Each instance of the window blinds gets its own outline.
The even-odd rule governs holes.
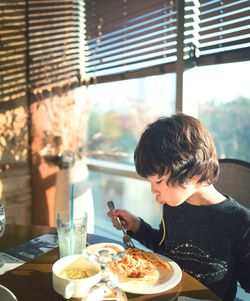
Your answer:
[[[16,1],[10,0],[8,1],[0,2],[0,78],[0,101],[15,100],[24,97],[27,86],[26,67],[27,44],[26,37],[26,4],[24,0]]]
[[[55,0],[8,0],[0,2],[1,27],[0,28],[0,60],[1,64],[0,69],[0,100],[7,100],[23,97],[27,91],[31,92],[45,89],[50,90],[59,85],[79,83],[80,74],[80,46],[82,31],[81,26],[83,15],[83,10],[84,0],[63,0],[59,1]]]
[[[223,1],[217,0],[211,1],[200,1],[200,19],[199,42],[199,47],[200,57],[207,56],[209,55],[215,59],[212,60],[217,61],[222,60],[223,56],[224,55],[234,56],[234,60],[239,61],[249,59],[250,33],[250,14],[249,16],[250,5],[249,0],[227,0]]]
[[[86,65],[87,75],[99,77],[128,78],[130,73],[134,70],[144,70],[144,76],[149,75],[175,71],[175,65],[177,58],[177,18],[183,18],[184,39],[183,43],[184,57],[187,62],[191,60],[196,64],[200,65],[211,63],[238,61],[249,59],[249,0],[228,0],[224,1],[218,0],[189,0],[179,1],[185,8],[183,17],[177,9],[177,0],[153,0],[86,0],[86,23],[87,35],[86,42],[87,50]],[[209,56],[210,60],[206,61]]]
[[[176,71],[177,50],[179,45],[183,45],[185,62],[200,65],[250,60],[249,0],[179,0],[178,5],[176,0],[30,0],[7,0],[0,2],[0,64],[0,100],[16,99],[24,96],[26,92],[52,88],[65,83],[73,86],[83,81],[85,69],[88,77],[97,77],[103,81],[151,75]],[[178,42],[177,31],[177,25],[183,24],[184,38],[183,43]],[[177,9],[181,4],[185,6],[184,17]],[[86,57],[82,46],[85,40]],[[184,23],[176,21],[182,18]]]
[[[134,70],[176,61],[177,17],[175,1],[153,0],[155,1],[135,0],[86,0],[87,51],[86,64],[87,71],[89,76],[109,75],[115,73],[123,73]]]
[[[84,1],[62,0],[64,1],[50,0],[28,0],[28,26],[29,70],[29,83],[32,89],[40,88],[44,86],[52,86],[64,83],[68,83],[77,82],[80,73],[79,66],[79,52],[80,32],[81,6]]]

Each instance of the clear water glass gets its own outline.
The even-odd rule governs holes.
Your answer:
[[[0,239],[3,235],[5,230],[6,221],[6,217],[5,212],[4,203],[0,202]],[[0,268],[4,265],[4,261],[1,257],[0,260]]]
[[[120,289],[116,282],[115,277],[108,269],[107,267],[108,265],[114,258],[113,254],[111,254],[107,251],[103,251],[98,255],[100,256],[96,256],[96,259],[101,266],[102,270],[102,277],[100,281],[100,282],[95,285],[89,290],[88,295],[85,301],[107,301],[111,300],[118,301],[126,301],[128,300],[126,295],[124,291]]]
[[[87,231],[87,227],[88,217],[87,212],[83,211],[82,212],[78,212],[78,216],[75,216],[71,221],[70,212],[66,211],[63,211],[58,214],[57,219],[57,226],[58,240],[60,255],[61,258],[65,256],[77,254],[82,254],[86,247]]]
[[[6,220],[5,212],[4,203],[1,203],[0,201],[0,237],[2,237],[4,233],[5,230]]]

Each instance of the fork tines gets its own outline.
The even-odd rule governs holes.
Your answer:
[[[135,248],[134,244],[131,242],[124,242],[124,243],[126,247],[126,249],[133,248]]]
[[[125,246],[127,249],[131,248],[135,248],[133,241],[132,241],[130,236],[126,233],[126,230],[121,221],[119,217],[116,217],[116,219],[118,222],[123,232],[123,242]],[[108,201],[107,204],[110,210],[115,210],[115,207],[113,201]]]
[[[123,239],[124,244],[127,249],[131,248],[135,248],[134,244],[131,238],[128,234],[124,234]]]

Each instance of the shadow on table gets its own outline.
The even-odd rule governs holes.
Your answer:
[[[128,293],[127,295],[129,300],[136,301],[193,301],[197,300],[210,301],[220,301],[220,298],[216,296],[213,292],[208,292],[207,290],[203,290],[191,291],[181,292],[181,284],[179,284],[174,288],[172,289],[167,292],[159,293],[161,294],[147,295],[140,295],[132,294]]]

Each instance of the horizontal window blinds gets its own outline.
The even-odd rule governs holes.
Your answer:
[[[86,68],[88,75],[105,78],[110,77],[119,79],[126,78],[134,70],[145,70],[143,75],[150,75],[150,68],[158,67],[155,74],[175,71],[178,44],[184,46],[183,52],[184,58],[187,62],[186,66],[200,65],[208,63],[202,58],[211,57],[210,63],[240,61],[249,59],[249,0],[182,0],[177,6],[177,0],[168,1],[132,0],[85,0],[86,6],[86,28],[87,32],[86,45],[87,49]],[[183,24],[184,41],[178,40],[176,28]],[[176,9],[184,6],[184,16]],[[182,17],[183,21],[179,22]],[[168,68],[165,66],[173,66]]]
[[[86,32],[87,39],[86,44],[87,50],[86,65],[86,69],[89,76],[100,76],[116,73],[122,73],[133,70],[149,67],[155,65],[176,61],[177,18],[175,1],[153,0],[155,1],[141,0],[86,0]]]
[[[50,90],[54,87],[66,84],[71,85],[79,83],[80,77],[80,58],[83,17],[84,0],[63,0],[59,1],[55,0],[7,0],[0,2],[0,75],[0,100],[7,100],[19,98],[26,95],[27,91],[34,92],[44,90]]]
[[[0,101],[16,100],[25,96],[27,86],[26,67],[27,46],[26,35],[27,30],[26,21],[26,4],[24,0],[15,1],[11,0],[0,2]]]
[[[214,54],[237,49],[245,48],[250,46],[250,0],[227,0],[223,1],[217,0],[211,1],[201,1],[200,10],[200,31],[199,33],[200,37],[199,44],[200,42],[199,51],[201,56],[209,54]]]
[[[0,2],[0,100],[16,99],[25,96],[26,91],[37,91],[49,89],[66,84],[73,87],[83,81],[86,72],[88,77],[96,77],[109,80],[137,77],[170,72],[175,72],[178,45],[184,45],[184,59],[198,65],[210,64],[221,62],[241,61],[250,59],[249,42],[250,35],[249,28],[250,19],[249,14],[249,0],[229,0],[225,1],[215,0],[183,0],[178,2],[174,0],[30,0],[8,0]],[[177,36],[177,26],[183,24],[184,40],[182,44]],[[176,8],[185,4],[184,17]]]
[[[28,0],[28,19],[29,75],[29,82],[31,89],[39,89],[45,86],[52,87],[59,84],[77,82],[79,78],[79,52],[80,30],[81,8],[83,1],[63,0],[60,1],[56,0]]]

